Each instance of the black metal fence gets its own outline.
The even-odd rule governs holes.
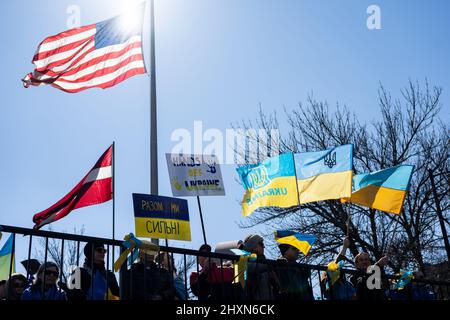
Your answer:
[[[160,247],[155,259],[146,260],[140,265],[129,266],[127,260],[116,274],[112,271],[114,262],[125,249],[122,245],[123,241],[79,235],[0,225],[0,231],[13,234],[13,253],[17,261],[22,256],[26,261],[35,258],[32,249],[42,245],[43,253],[40,264],[52,260],[59,265],[60,286],[66,290],[69,272],[66,267],[68,256],[71,256],[71,263],[81,267],[84,258],[93,263],[94,243],[105,245],[104,272],[107,287],[101,289],[107,294],[105,298],[126,300],[135,299],[145,299],[200,300],[209,299],[232,300],[249,300],[261,298],[280,299],[331,300],[341,298],[336,286],[326,275],[327,266],[304,264],[288,264],[273,260],[249,261],[245,282],[240,283],[234,273],[233,267],[239,260],[239,256],[164,246]],[[381,279],[385,289],[386,297],[394,299],[421,299],[414,295],[414,290],[420,288],[431,299],[448,300],[450,295],[450,282],[413,279],[403,290],[388,290],[393,280],[398,280],[399,276],[383,274]],[[95,292],[101,284],[96,283],[92,264],[87,282],[82,278],[80,290],[67,290],[67,299],[95,299]],[[349,284],[349,277],[363,275],[357,271],[343,268],[341,272],[340,281]],[[288,276],[283,283],[274,284],[269,274],[278,273],[281,277]],[[296,281],[288,278],[292,274],[302,281],[303,290],[295,290]],[[59,252],[49,251],[49,241],[58,241]],[[84,257],[82,250],[87,244],[93,247],[90,249],[91,259]],[[287,292],[286,294],[268,296],[258,295],[258,291],[272,294],[276,286],[277,292]],[[202,272],[202,268],[215,271],[215,278],[211,278],[211,273]],[[31,278],[33,271],[25,267],[27,280]],[[117,280],[119,292],[112,292],[115,287],[113,282]],[[13,265],[11,260],[9,275],[12,275]],[[67,252],[69,242],[72,252]],[[267,291],[260,286],[267,285]],[[290,288],[286,291],[283,285]],[[229,273],[233,273],[232,280]],[[292,267],[296,270],[292,273]]]

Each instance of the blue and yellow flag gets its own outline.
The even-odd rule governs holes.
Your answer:
[[[339,199],[345,197],[350,197],[352,189],[352,174],[353,152],[353,145],[349,144],[321,151],[295,154],[295,164],[299,196],[299,200],[301,204],[306,203],[331,199]]]
[[[353,192],[351,195],[350,202],[382,211],[396,214],[400,214],[408,189],[414,166],[410,165],[401,165],[370,173],[357,174],[353,178]],[[343,199],[344,202],[349,199]]]
[[[300,250],[303,254],[307,255],[312,246],[316,239],[316,237],[312,235],[301,234],[291,231],[284,230],[282,231],[275,231],[275,239],[278,243],[283,244],[287,244],[292,246]]]
[[[13,251],[13,235],[12,233],[0,251],[0,280],[5,280],[9,279],[11,262],[11,259],[13,259],[12,269],[12,273],[15,273],[15,261]]]
[[[338,261],[340,262],[331,261],[327,266],[327,274],[329,278],[332,285],[339,279],[340,275],[340,271],[343,267],[344,265],[344,261]],[[327,283],[327,289],[329,288],[328,281]]]
[[[231,249],[231,250],[235,255],[239,255],[240,257],[238,261],[233,264],[234,272],[234,276],[233,283],[240,283],[243,289],[244,287],[245,289],[245,283],[247,279],[247,272],[248,262],[250,261],[254,261],[257,259],[257,255],[253,253],[248,252],[244,250],[238,249]]]
[[[410,283],[413,278],[414,280],[414,276],[412,271],[402,270],[400,272],[400,277],[398,280],[394,280],[394,282],[393,289],[402,290],[404,289],[406,285]]]
[[[243,215],[248,216],[255,210],[261,207],[275,206],[285,208],[298,205],[298,200],[295,171],[294,162],[294,158],[292,153],[286,153],[273,157],[269,158],[258,164],[243,166],[236,169],[239,176],[245,189],[243,200],[241,202]]]

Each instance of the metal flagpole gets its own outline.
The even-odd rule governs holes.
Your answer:
[[[203,219],[201,206],[200,202],[200,198],[197,194],[197,199],[200,216],[202,229],[203,234],[204,244],[208,244],[207,243],[206,237],[204,224]]]
[[[296,190],[298,202],[298,204],[300,212],[301,214],[301,206],[299,190],[298,185],[297,175],[295,161],[295,155],[292,151],[293,167],[294,165],[294,172],[296,184]]]
[[[391,239],[390,240],[387,244],[389,246],[388,250],[387,250],[390,255],[394,250],[393,243],[395,239],[395,237],[397,233],[398,227],[399,222],[400,224],[400,219],[401,211],[393,220],[394,228]]]
[[[347,212],[346,229],[346,237],[348,238],[350,237],[350,233],[351,213],[351,206],[350,201],[347,202],[347,206],[348,212]]]
[[[151,82],[150,87],[151,91],[150,104],[150,163],[151,185],[151,195],[158,195],[158,167],[157,144],[157,111],[156,88],[156,75],[155,52],[155,39],[154,6],[154,0],[150,0],[150,20],[151,18],[150,27],[150,47],[150,59],[151,63],[150,70],[150,80]],[[156,244],[160,244],[159,243],[158,239],[152,239],[152,242]],[[167,246],[167,239],[166,244]]]
[[[112,146],[112,192],[112,239],[115,240],[115,141],[113,141]]]

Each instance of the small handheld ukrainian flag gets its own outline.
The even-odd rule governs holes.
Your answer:
[[[11,264],[11,258],[12,260],[12,273],[15,273],[15,261],[13,251],[13,235],[12,233],[0,251],[0,280],[7,280],[9,277],[10,268]]]
[[[332,199],[338,199],[351,196],[352,187],[353,145],[349,144],[321,151],[295,154],[295,165],[297,177],[299,200],[301,204]]]
[[[291,207],[299,204],[298,199],[293,153],[286,153],[273,157],[269,158],[258,164],[243,166],[236,169],[239,176],[245,189],[245,193],[241,202],[243,215],[247,216],[257,209],[261,207],[273,206],[285,208]]]
[[[275,231],[275,239],[278,243],[283,244],[287,244],[292,246],[296,248],[304,254],[307,255],[316,240],[316,236],[311,235],[302,234],[291,231],[285,230]]]
[[[353,178],[353,191],[350,199],[342,199],[343,202],[348,201],[352,203],[364,206],[382,211],[396,214],[400,214],[408,190],[414,167],[411,165],[401,165],[370,173],[357,174]]]

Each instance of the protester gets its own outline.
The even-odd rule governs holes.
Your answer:
[[[412,299],[417,300],[434,300],[436,299],[436,295],[429,286],[422,282],[419,281],[424,280],[424,274],[422,271],[418,270],[413,273],[414,280],[416,280],[410,283],[412,294]]]
[[[5,285],[6,295],[6,300],[20,300],[23,293],[27,284],[27,280],[25,275],[18,273],[13,273]]]
[[[173,256],[171,257],[169,253],[161,251],[157,258],[158,264],[169,272],[169,274],[172,273],[172,281],[175,292],[174,300],[186,300],[187,293],[185,284],[183,278],[182,274],[177,272],[174,261]]]
[[[0,280],[0,300],[5,300],[6,298],[6,280]]]
[[[387,299],[385,293],[386,289],[386,285],[380,280],[380,288],[369,288],[367,281],[371,274],[367,274],[367,270],[371,265],[369,254],[365,252],[361,252],[356,256],[354,260],[356,269],[360,272],[352,276],[350,280],[356,290],[356,299],[361,300],[382,301]],[[385,256],[378,261],[374,265],[380,268],[381,276],[385,275],[384,274],[384,268],[389,261],[389,257]]]
[[[84,266],[80,268],[80,282],[81,288],[70,290],[68,295],[70,300],[117,300],[119,296],[119,287],[115,276],[112,271],[106,270],[105,265],[105,258],[106,250],[103,244],[94,242],[86,244],[83,251],[85,256]]]
[[[211,298],[211,286],[208,281],[208,273],[207,273],[209,262],[208,258],[200,255],[198,257],[198,263],[201,268],[198,272],[192,272],[190,276],[190,287],[194,295],[198,297],[198,300],[202,301],[203,300],[207,300]],[[199,253],[204,252],[211,253],[211,246],[207,244],[202,244],[199,249]]]
[[[198,258],[199,266],[202,268],[197,272],[192,272],[190,276],[190,286],[193,294],[197,296],[199,300],[240,300],[242,297],[242,287],[238,284],[233,284],[234,274],[234,269],[232,264],[220,264],[220,260],[216,259],[211,259],[200,255]],[[199,249],[200,252],[211,252],[211,247],[207,244],[203,244]]]
[[[126,274],[126,278],[124,291],[125,299],[134,300],[173,300],[175,297],[175,289],[173,285],[173,278],[167,269],[156,263],[154,255],[147,253],[141,250],[139,252],[139,261],[133,264]]]
[[[320,285],[322,286],[324,293],[325,298],[329,300],[352,300],[356,298],[356,294],[355,290],[350,282],[346,280],[346,276],[342,271],[341,273],[338,265],[337,275],[337,279],[332,279],[331,273],[329,276],[329,271],[323,273]],[[337,265],[346,258],[346,252],[350,244],[350,240],[347,236],[343,242],[341,250],[333,262],[336,266]]]
[[[53,262],[46,262],[40,266],[37,272],[35,282],[23,292],[21,300],[67,300],[66,294],[61,288],[57,286],[57,282],[60,274],[58,266]]]
[[[276,272],[280,285],[280,290],[277,299],[282,300],[314,300],[312,288],[309,281],[311,274],[310,270],[301,268],[297,262],[299,255],[299,249],[288,244],[279,244],[278,247],[281,253],[281,257],[277,260],[279,264],[276,268]]]
[[[248,262],[246,288],[245,292],[247,300],[274,300],[275,296],[279,294],[279,289],[280,287],[278,278],[274,270],[273,266],[265,263],[266,259],[264,253],[264,242],[262,237],[258,235],[248,235],[244,241],[243,250],[252,253],[256,255],[256,260]]]
[[[392,300],[436,300],[436,295],[432,291],[432,289],[421,281],[424,279],[424,275],[422,271],[418,270],[418,271],[413,272],[413,277],[414,281],[412,280],[402,287],[393,289],[389,291],[389,298]]]

